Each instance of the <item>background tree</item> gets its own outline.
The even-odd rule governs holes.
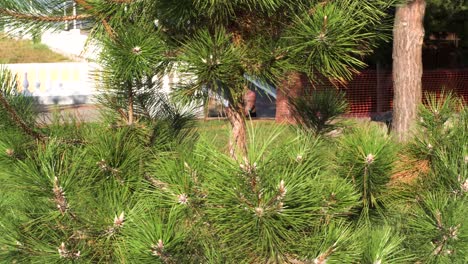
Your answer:
[[[464,18],[468,15],[468,7],[465,0],[452,0],[448,1],[432,0],[427,1],[423,0],[412,0],[405,3],[397,7],[395,16],[393,40],[393,55],[394,107],[392,129],[399,140],[404,141],[410,137],[411,129],[415,125],[418,105],[422,103],[422,85],[421,81],[423,70],[422,54],[423,50],[423,40],[428,38],[431,33],[436,33],[449,32],[456,33],[461,39],[460,51],[466,50],[466,36],[468,28]],[[466,57],[466,54],[461,54],[462,58]]]
[[[424,37],[424,32],[423,21],[426,4],[425,0],[414,0],[397,7],[395,16],[393,45],[393,68],[394,96],[393,107],[394,107],[392,129],[395,133],[400,141],[406,140],[409,136],[411,127],[415,124],[417,113],[417,108],[422,99],[422,93],[421,80],[423,71],[422,58],[422,48]]]

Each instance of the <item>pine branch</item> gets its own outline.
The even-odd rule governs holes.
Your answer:
[[[92,17],[93,16],[87,14],[83,15],[65,16],[47,16],[28,14],[20,13],[12,11],[5,9],[0,9],[0,15],[4,15],[9,16],[16,19],[21,19],[38,21],[47,22],[60,22],[78,20],[82,20],[87,19]]]
[[[153,256],[158,256],[163,263],[168,264],[176,263],[172,258],[170,254],[165,250],[165,247],[163,242],[160,238],[157,245],[152,245],[151,248],[151,252]]]
[[[58,178],[56,177],[55,176],[53,189],[54,197],[54,201],[56,204],[58,209],[63,216],[67,211],[69,209],[67,200],[65,196],[65,192],[64,192],[62,187],[58,184]]]
[[[329,256],[334,252],[335,252],[336,248],[336,243],[330,247],[323,253],[315,259],[313,263],[320,264],[324,264],[326,263]]]
[[[150,176],[151,175],[145,175],[144,177],[150,184],[158,189],[160,189],[167,192],[169,184],[168,186],[168,184]]]
[[[9,114],[11,119],[28,135],[29,135],[38,140],[43,141],[46,137],[46,136],[31,129],[18,114],[14,108],[12,107],[4,96],[0,91],[0,103]]]

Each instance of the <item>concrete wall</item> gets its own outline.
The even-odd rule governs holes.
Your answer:
[[[85,104],[93,102],[93,98],[98,92],[95,83],[92,78],[92,72],[99,66],[89,63],[71,63],[41,63],[19,64],[11,64],[5,65],[16,75],[20,90],[23,94],[36,97],[39,103],[48,105],[53,104],[69,105],[74,104]]]
[[[7,64],[6,66],[16,75],[20,92],[26,95],[35,97],[40,104],[47,105],[55,104],[64,105],[91,104],[95,102],[95,95],[99,94],[95,79],[95,72],[99,70],[99,65],[94,63],[82,62],[71,62],[69,63],[37,63],[15,64]],[[173,83],[178,81],[177,74],[173,73],[171,76],[167,75],[163,77],[163,86],[161,91],[167,94],[171,93],[171,87]]]

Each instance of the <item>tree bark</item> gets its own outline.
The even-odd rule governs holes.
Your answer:
[[[296,120],[294,117],[294,112],[290,103],[290,99],[296,98],[303,95],[305,89],[309,86],[307,77],[305,74],[297,72],[290,72],[286,74],[286,78],[282,80],[281,85],[281,89],[277,90],[276,106],[276,110],[275,121],[278,123],[282,123],[295,124]]]
[[[243,105],[244,104],[240,103],[236,105],[230,104],[226,109],[226,115],[230,123],[232,128],[232,132],[231,136],[229,140],[229,153],[231,157],[236,158],[239,153],[245,160],[247,156],[247,150],[246,125],[244,109]]]
[[[424,29],[423,22],[426,4],[425,0],[413,0],[407,4],[397,7],[394,24],[393,35],[393,73],[394,93],[392,130],[395,134],[398,140],[403,142],[409,139],[411,130],[415,123],[417,116],[417,109],[422,100],[422,88],[421,82],[423,70],[422,57],[422,47],[424,35]]]
[[[127,121],[128,125],[133,125],[134,121],[134,98],[133,89],[130,83],[130,85],[128,88],[128,119]]]

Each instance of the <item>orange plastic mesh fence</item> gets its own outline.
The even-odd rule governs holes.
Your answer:
[[[380,113],[392,110],[393,92],[392,74],[391,71],[378,72],[374,70],[366,70],[355,76],[353,80],[349,81],[346,85],[343,85],[340,89],[346,92],[346,96],[349,103],[349,115],[362,117],[369,116],[375,113]],[[468,69],[448,70],[425,70],[422,79],[422,84],[423,96],[428,92],[440,94],[443,91],[451,91],[455,94],[464,98],[465,102],[468,102]],[[330,88],[330,83],[325,82],[314,87],[317,89],[326,88]]]

